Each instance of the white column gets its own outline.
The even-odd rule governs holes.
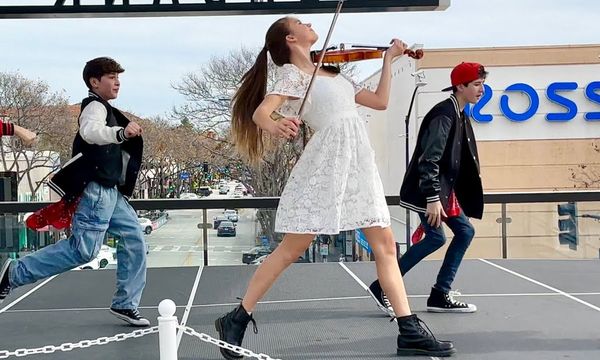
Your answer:
[[[160,360],[177,360],[177,335],[176,337],[178,322],[176,315],[175,317],[176,305],[171,299],[166,299],[161,301],[158,307],[159,312],[161,316],[158,317],[159,339]]]

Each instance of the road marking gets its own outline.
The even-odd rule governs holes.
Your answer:
[[[199,246],[172,246],[168,245],[158,246],[149,245],[148,249],[151,252],[165,252],[188,253],[203,253],[203,247],[198,245]],[[208,247],[209,252],[236,252],[241,253],[248,250],[252,248],[252,246],[246,245],[239,245],[227,246],[213,245]]]
[[[186,306],[182,320],[180,324],[182,328],[183,327],[185,327],[187,321],[193,304],[193,300],[195,297],[198,286],[203,270],[203,266],[199,266],[199,268],[192,288],[188,302]],[[181,327],[177,334],[177,349],[179,347],[183,333],[183,331]]]
[[[0,313],[6,312],[8,310],[33,293],[34,292],[49,282],[57,276],[58,275],[54,275],[44,281],[26,293],[15,300],[5,307],[1,309],[0,308]]]
[[[356,282],[366,291],[368,291],[368,288],[365,283],[348,268],[343,262],[339,262],[338,264],[352,277],[353,277]]]
[[[362,296],[337,297],[327,298],[314,298],[300,299],[280,300],[264,301],[258,303],[262,304],[278,304],[293,303],[314,302],[337,301],[372,299],[369,295]],[[563,296],[562,294],[554,292],[549,293],[510,293],[488,294],[463,294],[457,297],[538,297],[552,297]],[[5,311],[8,313],[25,313],[48,312],[88,311],[104,311],[110,309],[106,307],[88,307],[86,308],[60,308],[9,310]],[[224,303],[206,304],[192,305],[192,308],[214,307],[231,306],[238,306],[239,302],[234,303]],[[578,296],[599,296],[600,292],[587,292],[583,293],[572,293],[569,295]],[[423,295],[409,295],[408,298],[428,298],[429,294]],[[138,309],[157,309],[159,306],[139,306]],[[176,307],[186,309],[187,305],[181,305]]]
[[[355,274],[342,262],[337,263],[352,277],[353,277],[356,282],[366,291],[368,292],[369,290],[366,284]],[[440,360],[439,358],[435,357],[428,357],[432,360]],[[397,322],[397,318],[393,316],[392,321]],[[367,298],[371,298],[370,294]]]
[[[550,286],[539,281],[533,279],[521,274],[496,264],[484,259],[479,259],[480,261],[504,271],[518,277],[555,292],[559,294],[593,309],[600,312],[600,307],[594,305],[565,292],[556,288]]]

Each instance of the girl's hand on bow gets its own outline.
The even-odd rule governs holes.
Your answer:
[[[408,45],[402,41],[396,38],[394,38],[390,43],[391,45],[387,50],[385,54],[386,57],[390,57],[390,59],[394,59],[395,57],[403,55],[405,51],[408,47]]]
[[[299,129],[301,122],[298,118],[289,117],[285,117],[275,122],[275,126],[273,134],[282,138],[288,139],[292,139],[298,135]]]

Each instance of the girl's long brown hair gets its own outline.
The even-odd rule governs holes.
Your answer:
[[[288,17],[277,20],[272,24],[266,34],[265,45],[258,55],[254,65],[242,76],[241,85],[232,98],[232,137],[240,154],[248,158],[251,162],[256,164],[263,155],[264,147],[262,136],[262,131],[254,122],[252,118],[253,114],[264,98],[266,93],[268,60],[266,53],[270,53],[273,62],[279,66],[290,62],[290,51],[285,38],[290,32],[288,26]]]

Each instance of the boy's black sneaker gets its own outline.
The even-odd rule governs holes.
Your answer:
[[[391,317],[395,318],[395,314],[390,302],[382,289],[378,280],[375,280],[369,287],[368,292],[373,299],[375,300],[378,307],[382,311],[387,315]]]
[[[446,313],[472,313],[477,311],[477,307],[475,305],[462,302],[458,301],[454,299],[452,293],[446,293],[442,291],[435,288],[432,288],[430,295],[427,301],[427,309],[429,312]]]
[[[10,293],[11,289],[9,278],[9,269],[12,259],[6,258],[0,269],[0,305]]]
[[[142,317],[137,309],[116,309],[111,307],[110,310],[111,314],[112,314],[118,318],[125,321],[130,324],[137,327],[146,327],[150,325],[150,321]]]

